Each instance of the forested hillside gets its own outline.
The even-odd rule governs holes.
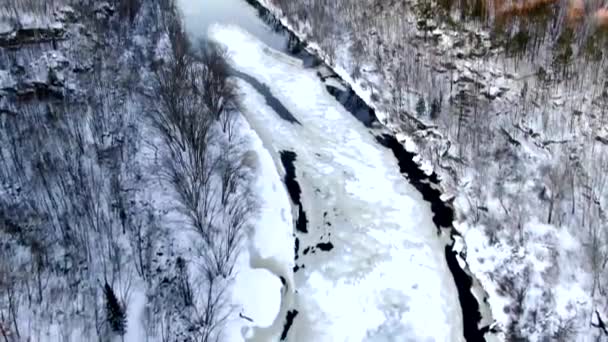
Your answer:
[[[185,35],[173,0],[113,0],[109,1],[67,0],[12,0],[0,2],[0,341],[210,341],[220,337],[231,313],[226,293],[248,220],[254,209],[250,188],[251,174],[239,134],[234,131],[235,91],[228,78],[222,50],[209,44],[191,44]]]
[[[383,122],[395,132],[410,149],[416,149],[442,177],[443,187],[449,194],[458,214],[456,225],[467,243],[466,260],[488,293],[500,335],[508,341],[584,341],[606,339],[602,321],[608,314],[607,298],[608,222],[605,209],[608,204],[608,131],[606,127],[608,96],[606,77],[606,11],[598,1],[572,1],[399,0],[266,0],[260,2],[271,8],[345,77],[350,78],[355,89],[375,105]]]

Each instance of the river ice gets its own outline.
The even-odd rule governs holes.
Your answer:
[[[235,26],[211,26],[209,34],[212,39],[226,46],[230,54],[232,67],[264,83],[302,125],[297,125],[281,119],[260,94],[247,82],[239,80],[243,114],[273,158],[276,168],[283,170],[276,156],[282,151],[293,151],[296,155],[295,165],[296,179],[302,191],[301,201],[308,220],[307,233],[298,232],[299,246],[294,278],[295,292],[284,291],[280,315],[294,309],[299,311],[285,340],[294,341],[462,341],[462,321],[456,288],[445,261],[443,244],[437,235],[429,205],[403,177],[392,153],[377,143],[369,132],[327,92],[323,83],[317,78],[315,69],[306,69],[265,45],[250,34]],[[257,249],[273,248],[275,244],[293,243],[293,238],[287,241],[279,223],[278,236],[255,241]],[[270,229],[283,219],[267,216],[267,221],[257,225]],[[283,260],[286,253],[275,253],[274,262],[292,264],[291,260]],[[267,334],[275,338],[283,327],[274,323],[275,334]],[[282,215],[278,209],[274,215]],[[292,210],[295,219],[298,212]]]

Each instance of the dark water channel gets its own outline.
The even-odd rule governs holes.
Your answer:
[[[268,86],[255,78],[247,74],[237,70],[231,69],[231,74],[243,80],[249,84],[256,89],[256,91],[264,97],[267,105],[273,109],[281,118],[291,123],[302,125],[291,113],[271,92]]]

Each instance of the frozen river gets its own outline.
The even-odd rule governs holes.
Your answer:
[[[261,163],[259,188],[263,213],[252,235],[258,246],[257,268],[265,268],[284,282],[281,290],[273,289],[280,302],[277,318],[258,327],[244,330],[241,337],[256,341],[280,340],[309,342],[357,341],[463,341],[463,317],[458,291],[446,259],[445,240],[440,237],[429,202],[403,175],[394,153],[380,143],[367,126],[352,114],[353,108],[336,99],[328,90],[329,81],[318,76],[326,71],[306,57],[290,55],[287,50],[292,44],[287,35],[276,32],[261,19],[257,10],[242,0],[181,0],[188,33],[194,37],[206,37],[226,47],[240,92],[243,116],[255,134]],[[248,286],[255,287],[256,277],[248,277]]]

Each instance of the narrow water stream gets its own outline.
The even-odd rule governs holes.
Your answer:
[[[283,119],[289,122],[301,125],[301,124],[289,111],[271,92],[268,86],[262,83],[253,77],[237,70],[232,69],[231,72],[235,76],[240,78],[248,83],[258,91],[259,93],[263,95],[268,105],[275,110],[276,113]]]
[[[343,107],[366,126],[379,144],[391,151],[397,160],[401,174],[421,193],[424,200],[430,204],[438,235],[447,232],[452,240],[452,245],[445,246],[445,261],[452,274],[457,290],[462,313],[464,338],[468,341],[483,341],[488,327],[479,327],[481,319],[479,303],[471,291],[473,280],[458,262],[458,254],[452,250],[453,242],[458,235],[452,224],[454,215],[453,209],[440,198],[441,194],[438,189],[439,182],[436,174],[426,175],[413,160],[414,154],[409,152],[387,131],[378,123],[373,109],[369,107],[336,75],[327,68],[320,67],[320,60],[306,51],[303,44],[264,8],[256,0],[182,0],[186,3],[182,6],[187,23],[187,31],[194,36],[202,36],[214,22],[237,25],[249,32],[273,49],[286,53],[302,62],[304,68],[319,68],[319,82],[323,82],[328,92],[341,103]],[[300,200],[302,190],[297,178],[294,163],[298,157],[295,152],[284,150],[280,152],[280,159],[285,172],[284,181],[294,206],[295,214],[294,230],[304,234],[308,232],[307,215]],[[249,84],[264,96],[267,104],[284,120],[297,125],[301,125],[297,118],[272,93],[266,84],[252,76],[235,70],[234,74]],[[334,247],[331,241],[320,242],[316,245],[302,247],[297,235],[295,239],[296,261],[294,272],[305,265],[296,262],[300,255],[310,253],[317,249],[321,251],[329,251]],[[298,315],[298,310],[288,310],[281,338],[285,339],[291,326]]]
[[[301,189],[296,179],[296,172],[294,163],[297,157],[296,153],[291,151],[281,151],[280,154],[281,162],[285,170],[284,182],[293,203],[297,208],[298,213],[295,226],[296,230],[301,233],[308,233],[307,223],[308,223],[301,201]],[[296,257],[298,255],[296,251]]]

